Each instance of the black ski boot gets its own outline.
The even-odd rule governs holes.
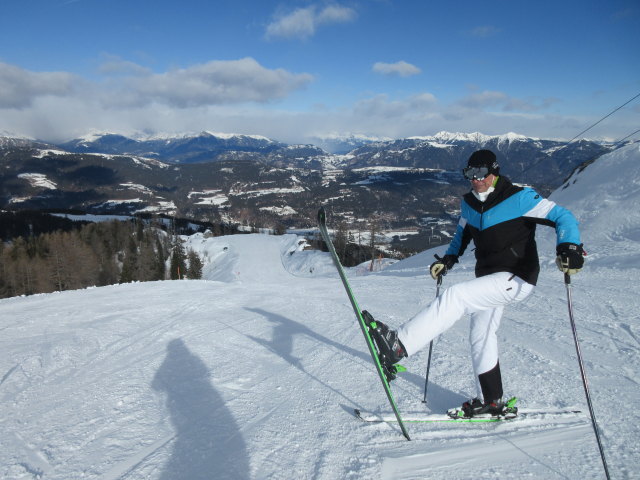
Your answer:
[[[512,418],[516,416],[518,410],[515,406],[517,399],[514,397],[505,402],[501,399],[483,403],[480,399],[476,398],[463,403],[460,409],[451,409],[446,413],[453,418],[469,418],[478,416],[489,417],[487,416],[498,417]]]
[[[385,324],[379,321],[376,321],[368,311],[362,311],[362,316],[365,323],[369,328],[369,332],[377,347],[379,360],[387,377],[388,382],[395,379],[398,371],[403,371],[405,368],[395,365],[400,361],[407,356],[404,347],[398,338],[397,332],[391,329]]]

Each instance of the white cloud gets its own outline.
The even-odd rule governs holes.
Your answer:
[[[0,62],[0,108],[24,108],[30,106],[35,98],[46,96],[68,96],[73,94],[78,79],[69,73],[63,72],[32,72],[15,66]]]
[[[259,64],[255,59],[247,57],[239,60],[227,61],[213,61],[163,73],[131,77],[126,82],[126,90],[132,92],[136,103],[157,102],[180,108],[208,105],[217,105],[250,102],[266,102],[285,97],[291,92],[307,85],[313,80],[313,76],[305,73],[295,74],[282,69],[269,69]]]
[[[352,21],[356,16],[356,12],[351,8],[335,4],[320,8],[314,5],[308,7],[296,9],[289,13],[277,15],[275,19],[266,27],[266,38],[296,38],[305,39],[313,36],[316,32],[319,26],[341,23],[346,23]]]
[[[90,81],[65,72],[34,72],[0,62],[0,130],[13,131],[44,140],[67,140],[93,129],[123,133],[139,130],[174,131],[199,131],[207,128],[223,131],[225,126],[211,125],[213,107],[229,105],[233,112],[241,112],[240,105],[264,104],[281,99],[311,83],[315,77],[306,73],[295,73],[282,69],[268,69],[251,58],[228,61],[213,61],[155,74],[143,66],[114,57],[110,57],[98,70],[103,76],[101,81]],[[221,115],[236,117],[223,109]],[[246,124],[258,127],[245,117]]]
[[[317,23],[321,25],[323,24],[344,23],[352,21],[356,16],[355,10],[338,5],[330,5],[319,11],[317,18]]]
[[[92,103],[96,98],[110,108],[140,107],[150,103],[157,103],[179,108],[252,102],[263,103],[283,98],[313,81],[313,76],[306,73],[293,73],[283,69],[268,69],[252,58],[227,61],[213,61],[157,74],[135,63],[109,57],[98,70],[104,77],[105,82],[91,82],[65,72],[33,72],[8,64],[0,63],[0,108],[25,108],[31,106],[35,101],[44,97],[61,97],[69,101],[78,100]]]
[[[377,118],[391,118],[419,116],[432,109],[436,106],[437,102],[436,98],[430,93],[421,93],[423,94],[413,95],[404,99],[398,100],[389,100],[388,96],[383,94],[376,95],[368,99],[362,100],[355,104],[354,109],[355,114],[364,118],[368,117]]]
[[[456,104],[462,107],[473,110],[496,109],[508,112],[533,112],[542,110],[559,101],[553,98],[537,99],[533,98],[523,99],[510,96],[503,92],[486,90],[481,92],[471,94],[459,100]]]
[[[458,104],[471,109],[480,109],[488,107],[494,107],[505,103],[508,99],[508,97],[505,93],[496,91],[482,91],[484,92],[474,93],[460,100]]]
[[[421,73],[421,69],[413,65],[404,61],[397,61],[399,62],[391,63],[377,62],[373,65],[372,70],[377,73],[388,75],[397,75],[403,77],[407,77]]]

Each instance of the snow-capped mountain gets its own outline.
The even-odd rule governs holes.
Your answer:
[[[585,140],[570,143],[554,140],[547,140],[527,137],[513,133],[502,135],[492,136],[476,133],[469,134],[441,132],[433,136],[423,137],[414,137],[385,142],[372,143],[352,151],[345,158],[344,165],[352,168],[379,165],[399,166],[421,168],[437,168],[454,171],[460,171],[473,151],[484,148],[495,151],[502,172],[516,182],[556,188],[574,168],[587,160],[596,158],[612,149],[612,145]]]
[[[173,163],[190,163],[214,160],[219,155],[228,151],[259,153],[265,154],[284,147],[285,145],[261,136],[226,134],[220,134],[204,131],[194,135],[164,136],[153,136],[132,138],[117,134],[109,133],[93,134],[60,144],[61,148],[74,153],[100,153],[134,155],[156,158]]]
[[[433,136],[371,142],[344,155],[330,154],[315,145],[287,145],[259,136],[218,134],[202,132],[198,135],[129,137],[112,133],[93,134],[56,146],[25,139],[6,138],[0,141],[0,208],[69,209],[118,214],[159,212],[171,214],[178,212],[196,220],[213,218],[269,226],[282,222],[291,227],[307,227],[317,204],[331,202],[334,214],[351,223],[364,224],[373,214],[382,216],[390,227],[420,229],[431,220],[449,224],[457,206],[455,197],[469,187],[460,172],[471,152],[479,148],[490,148],[497,154],[502,173],[516,182],[532,185],[545,195],[560,185],[577,166],[609,151],[611,146],[584,140],[570,143],[530,138],[511,133],[498,136],[441,132]]]
[[[343,135],[335,133],[337,134],[310,136],[310,142],[333,154],[340,155],[346,154],[362,146],[374,143],[391,141],[391,138],[373,137],[360,134],[353,134]]]
[[[470,142],[474,143],[485,144],[497,139],[498,143],[501,144],[505,142],[520,141],[527,141],[538,140],[538,139],[511,132],[501,135],[493,136],[483,134],[479,132],[467,133],[442,131],[432,136],[420,137],[410,137],[420,140],[426,140],[441,144],[448,144],[464,142]]]
[[[440,132],[432,136],[406,138],[393,140],[368,137],[360,135],[330,135],[316,138],[313,145],[287,145],[261,136],[212,133],[205,131],[195,135],[163,136],[146,136],[138,135],[133,138],[115,134],[93,134],[58,145],[62,149],[77,153],[104,153],[150,157],[169,163],[195,163],[221,160],[248,159],[257,160],[280,167],[293,166],[304,168],[355,168],[387,166],[417,168],[434,168],[454,171],[462,168],[471,152],[480,148],[492,149],[497,155],[504,172],[518,182],[558,186],[576,166],[587,160],[595,158],[611,149],[611,145],[585,140],[570,143],[554,140],[533,138],[511,132],[503,135],[486,135],[479,132],[469,133]],[[326,151],[341,152],[331,154]]]
[[[39,142],[33,139],[26,137],[15,136],[9,135],[0,135],[0,147],[8,149],[11,148],[22,148],[34,146],[40,148],[52,147],[52,145],[49,145],[43,142]]]

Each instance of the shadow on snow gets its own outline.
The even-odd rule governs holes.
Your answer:
[[[171,455],[159,479],[166,480],[187,479],[191,480],[228,479],[250,479],[250,474],[247,449],[236,422],[231,413],[225,406],[222,398],[210,383],[210,371],[201,359],[192,353],[181,339],[175,339],[169,342],[165,359],[155,375],[151,385],[153,389],[166,394],[166,402],[176,434]]]
[[[298,335],[303,335],[371,364],[371,376],[362,379],[363,382],[371,381],[372,385],[379,386],[382,395],[382,386],[377,385],[379,381],[375,376],[373,362],[367,350],[363,351],[341,344],[314,331],[302,324],[278,314],[270,312],[257,308],[245,308],[263,316],[274,325],[271,340],[248,336],[253,340],[278,355],[289,363],[329,388],[351,403],[358,404],[330,387],[324,382],[304,369],[301,363],[301,359],[293,355],[293,338]],[[462,395],[442,387],[432,381],[429,384],[429,394],[427,404],[431,412],[443,412],[467,399]],[[420,389],[420,398],[416,397],[417,410],[426,408],[422,403],[422,393],[424,386],[424,377],[418,374],[407,371],[400,374],[399,378],[412,384]],[[359,331],[359,327],[354,323],[354,343],[366,349],[364,337]],[[344,365],[342,361],[336,358],[336,364]],[[426,367],[421,365],[415,365],[416,369]],[[335,368],[330,371],[335,373]],[[354,322],[358,321],[354,317]]]

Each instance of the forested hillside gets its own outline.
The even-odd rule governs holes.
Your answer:
[[[193,251],[185,252],[178,236],[170,235],[156,225],[149,225],[138,219],[133,221],[113,221],[97,223],[88,223],[67,231],[59,229],[51,232],[28,236],[19,236],[7,243],[0,242],[0,298],[122,283],[183,278],[200,278],[202,274],[202,261]]]

